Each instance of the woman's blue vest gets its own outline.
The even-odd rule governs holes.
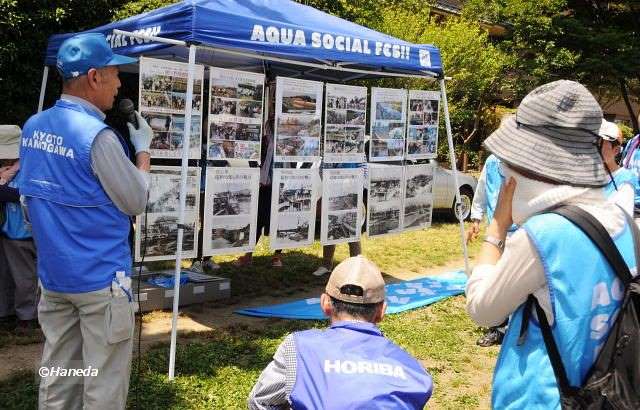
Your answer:
[[[549,289],[553,315],[552,332],[559,349],[570,383],[574,386],[581,386],[607,336],[618,312],[623,295],[624,288],[600,252],[585,234],[568,220],[556,214],[542,214],[531,218],[523,225],[539,254]],[[495,369],[493,384],[492,403],[494,409],[560,409],[559,392],[537,320],[532,316],[525,344],[517,346],[524,306],[520,306],[512,316]],[[613,240],[633,273],[636,268],[632,237],[629,227],[625,226],[622,232]]]
[[[374,324],[362,322],[337,322],[324,331],[315,329],[295,333],[294,337],[297,353],[296,381],[290,396],[290,401],[293,409],[422,409],[431,395],[433,386],[431,377],[413,357],[383,336],[381,332]]]
[[[109,287],[117,271],[123,271],[129,276],[131,268],[131,257],[128,239],[130,224],[129,218],[114,205],[102,187],[91,167],[91,147],[96,136],[103,130],[108,127],[97,112],[80,104],[65,100],[58,100],[55,106],[31,117],[23,127],[21,149],[20,193],[26,197],[28,210],[38,254],[38,274],[43,287],[48,290],[69,293],[82,293]],[[126,152],[126,145],[121,141]]]
[[[7,238],[17,240],[21,240],[30,239],[32,236],[31,231],[25,222],[21,205],[17,202],[7,202],[5,205],[5,221],[2,227],[2,231]],[[8,185],[13,188],[19,188],[17,180],[19,173],[16,176]]]
[[[616,192],[616,185],[619,189],[624,184],[631,184],[634,190],[635,194],[635,201],[636,207],[640,207],[640,184],[638,174],[634,171],[630,169],[624,168],[620,168],[616,173],[613,180],[608,183],[604,188],[605,193],[606,197],[610,197],[612,195]],[[615,186],[613,185],[615,180]]]

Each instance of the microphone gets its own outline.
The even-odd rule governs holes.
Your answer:
[[[139,129],[139,125],[135,113],[135,108],[133,103],[131,99],[125,98],[120,101],[118,107],[119,112],[125,117],[126,121],[132,123],[135,129]]]

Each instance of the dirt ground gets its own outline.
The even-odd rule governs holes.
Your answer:
[[[240,324],[248,326],[262,328],[269,319],[256,318],[234,314],[235,310],[247,307],[289,302],[299,299],[318,296],[322,291],[322,287],[308,291],[285,297],[263,296],[226,306],[214,305],[190,306],[182,309],[178,320],[178,340],[181,334],[206,331],[218,328]],[[34,370],[38,367],[44,343],[33,343],[31,344],[11,344],[0,348],[0,364],[0,380],[6,379],[14,372],[22,370]],[[141,346],[143,352],[150,346],[160,342],[169,342],[171,330],[171,311],[157,311],[144,315]],[[406,280],[427,275],[436,275],[464,267],[464,261],[460,259],[439,267],[421,270],[417,272],[385,272],[387,284],[394,281]]]

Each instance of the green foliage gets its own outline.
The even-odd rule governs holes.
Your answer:
[[[114,13],[113,20],[115,21],[123,19],[143,13],[149,11],[173,4],[179,2],[176,0],[135,0],[131,1],[128,1],[118,10]]]
[[[126,0],[95,0],[89,1],[67,0],[0,0],[0,94],[8,109],[4,110],[2,122],[22,125],[27,118],[34,113],[37,107],[43,67],[44,57],[48,37],[53,34],[85,30],[109,22],[115,8],[119,7]]]

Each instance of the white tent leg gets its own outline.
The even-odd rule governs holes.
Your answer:
[[[45,94],[48,78],[49,67],[45,65],[44,67],[40,93],[38,107],[38,113],[42,111],[43,109],[44,100]]]
[[[177,253],[175,266],[172,323],[170,352],[169,369],[168,379],[173,381],[175,372],[175,361],[177,334],[177,323],[179,304],[180,274],[181,273],[182,251],[184,231],[183,227],[184,225],[186,201],[186,188],[188,172],[188,162],[190,151],[192,112],[193,88],[196,51],[197,49],[195,45],[189,45],[189,55],[185,115],[182,149],[181,168],[180,195],[180,202],[178,226],[177,249]]]
[[[443,110],[445,118],[445,124],[449,149],[451,166],[453,173],[454,183],[456,187],[456,208],[461,203],[461,199],[458,180],[454,147],[447,99],[445,83],[445,79],[440,79],[440,85],[442,96],[443,106]],[[459,219],[462,246],[465,265],[465,274],[470,275],[467,247],[465,238],[464,221]]]

